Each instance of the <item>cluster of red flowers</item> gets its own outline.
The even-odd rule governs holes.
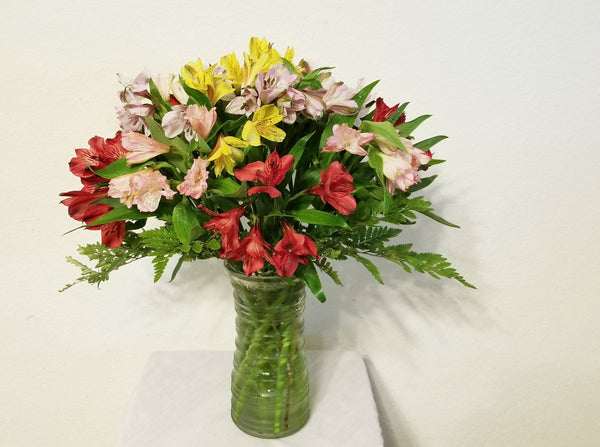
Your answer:
[[[306,266],[309,256],[317,257],[317,248],[314,242],[309,238],[296,232],[291,225],[284,221],[282,225],[283,237],[273,248],[263,238],[258,224],[254,224],[245,238],[239,241],[239,221],[247,209],[244,205],[222,213],[216,213],[200,205],[202,210],[214,217],[205,224],[204,228],[221,235],[221,242],[220,257],[235,261],[243,261],[243,269],[247,276],[263,268],[265,259],[276,268],[278,274],[283,277],[288,277],[294,274],[300,262]]]
[[[283,238],[272,248],[263,238],[258,223],[254,224],[245,239],[239,240],[239,221],[246,211],[246,206],[240,206],[222,213],[216,213],[200,205],[201,210],[214,217],[205,224],[204,228],[221,235],[220,257],[235,261],[243,261],[243,269],[247,276],[263,268],[265,259],[276,268],[278,275],[288,277],[294,274],[299,263],[306,265],[308,261],[308,256],[317,257],[317,248],[314,242],[307,236],[297,233],[289,223],[282,221]],[[280,196],[281,192],[275,188],[283,181],[286,174],[293,164],[294,155],[286,155],[280,158],[276,150],[267,157],[265,162],[257,161],[235,170],[237,180],[254,182],[258,181],[264,185],[249,188],[248,196],[260,193],[267,193],[272,198]],[[355,189],[352,184],[353,178],[340,162],[334,162],[326,170],[321,172],[321,179],[319,184],[307,190],[308,194],[319,196],[324,203],[329,203],[342,214],[347,215],[355,210],[356,202],[350,193]]]
[[[122,145],[120,131],[114,138],[105,140],[97,136],[89,140],[89,149],[76,149],[76,155],[69,163],[69,167],[72,173],[80,178],[83,187],[80,191],[75,190],[59,194],[67,198],[60,202],[67,206],[69,215],[76,220],[89,224],[113,209],[108,205],[94,202],[108,197],[108,186],[105,185],[108,180],[99,176],[94,172],[106,167],[115,161],[125,156],[127,151]],[[99,225],[85,227],[91,230],[101,230],[102,243],[108,247],[116,247],[122,244],[126,231],[126,221],[118,221]]]

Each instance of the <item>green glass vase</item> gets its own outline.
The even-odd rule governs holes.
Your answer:
[[[263,277],[254,275],[248,277],[225,265],[232,285],[236,314],[236,345],[231,383],[232,396],[231,405],[231,416],[235,424],[243,431],[253,436],[264,438],[278,438],[292,434],[304,426],[309,416],[309,383],[303,336],[303,315],[305,299],[305,284],[297,278],[282,279],[278,276]]]

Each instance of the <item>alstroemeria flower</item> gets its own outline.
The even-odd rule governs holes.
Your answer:
[[[248,147],[248,143],[235,137],[220,135],[214,149],[207,160],[214,162],[214,171],[216,176],[220,176],[223,169],[233,176],[234,172],[234,166],[244,160],[244,154],[240,149]]]
[[[239,224],[241,217],[245,214],[246,206],[240,206],[222,213],[215,213],[202,205],[198,205],[200,209],[213,217],[202,227],[217,234],[221,234],[221,240],[220,257],[223,258],[228,257],[230,252],[239,246]]]
[[[102,187],[95,189],[86,189],[85,187],[80,191],[71,191],[59,194],[61,196],[68,197],[60,202],[67,206],[69,215],[74,219],[88,224],[92,222],[105,214],[114,208],[104,204],[95,204],[94,202],[107,197],[108,187]],[[118,221],[104,224],[85,227],[89,230],[101,230],[101,241],[105,246],[114,248],[121,245],[125,235],[125,221]]]
[[[376,102],[376,106],[372,122],[381,122],[385,121],[397,111],[399,103],[392,107],[387,106],[382,98],[377,98]],[[402,113],[393,125],[396,127],[405,122],[406,117],[404,113]]]
[[[291,73],[281,62],[269,68],[268,72],[261,71],[257,76],[255,87],[259,96],[263,103],[271,103],[276,99],[284,94],[287,90],[297,79],[297,75]]]
[[[394,195],[396,188],[405,192],[409,187],[421,181],[418,172],[420,166],[428,163],[431,159],[431,152],[422,150],[413,146],[411,141],[401,137],[401,140],[408,153],[394,147],[390,147],[380,144],[381,156],[383,163],[383,173],[387,180],[387,186],[390,193]]]
[[[98,225],[90,225],[86,227],[89,230],[97,230],[101,231],[101,240],[102,244],[108,247],[113,248],[120,246],[122,243],[126,234],[126,221],[116,221]],[[114,208],[104,204],[93,204],[86,210],[83,221],[87,224],[93,223],[93,222]]]
[[[288,171],[293,166],[294,156],[289,154],[280,158],[275,149],[267,158],[265,162],[257,161],[235,170],[235,177],[241,181],[249,181],[254,182],[259,181],[265,185],[253,187],[248,190],[248,196],[259,193],[268,193],[271,198],[279,197],[282,193],[276,188],[283,180]]]
[[[278,275],[282,277],[288,277],[294,275],[299,263],[307,265],[308,261],[308,256],[317,257],[317,248],[314,242],[309,237],[297,233],[289,223],[285,222],[282,224],[283,232],[283,237],[275,246],[270,261],[275,267]]]
[[[260,39],[252,37],[249,44],[250,53],[244,53],[244,64],[243,68],[244,76],[242,87],[254,86],[257,77],[260,72],[264,72],[268,70],[274,65],[281,62],[281,57],[277,50],[273,48],[272,44],[268,42],[266,38]],[[289,50],[286,54],[288,57]]]
[[[173,98],[175,98],[177,104],[187,104],[189,97],[182,86],[179,79],[172,73],[160,74],[152,78],[162,99],[166,102],[173,103]]]
[[[127,163],[129,165],[142,163],[162,154],[168,153],[170,150],[170,146],[159,142],[143,134],[135,132],[131,132],[123,135],[122,140],[123,147],[128,151],[126,155]]]
[[[283,117],[279,112],[278,108],[274,105],[266,105],[259,108],[255,113],[251,121],[247,121],[244,126],[242,132],[242,139],[249,142],[253,146],[260,146],[261,137],[274,142],[280,142],[284,140],[286,135],[284,131],[276,127],[276,124],[282,121]]]
[[[205,140],[207,139],[217,118],[216,110],[214,107],[209,110],[204,106],[198,106],[196,103],[189,106],[181,105],[175,106],[163,116],[162,122],[162,126],[168,138],[173,138],[184,132],[185,137],[188,141],[197,140],[198,135]]]
[[[149,91],[149,82],[150,76],[149,72],[145,71],[137,76],[133,81],[120,74],[118,75],[123,88],[119,95],[122,105],[117,110],[117,115],[119,122],[122,131],[127,132],[133,131],[138,132],[143,130],[146,134],[150,134],[146,125],[145,118],[151,116],[154,112],[154,107],[150,99],[151,95]]]
[[[69,167],[72,173],[81,179],[84,189],[94,191],[99,183],[107,180],[97,175],[94,171],[102,169],[106,167],[118,159],[124,157],[127,151],[122,144],[122,135],[119,131],[114,138],[105,139],[97,136],[92,138],[88,141],[89,149],[75,149],[76,156],[70,160]]]
[[[187,172],[182,183],[176,187],[181,194],[189,196],[195,199],[199,199],[208,188],[207,182],[208,174],[207,168],[208,161],[197,157],[193,162],[192,167]]]
[[[350,128],[347,123],[341,125],[337,124],[333,125],[333,135],[327,139],[327,145],[321,150],[324,152],[339,152],[345,150],[353,154],[367,157],[368,153],[362,146],[372,141],[375,137],[375,133],[362,133],[358,130]]]
[[[325,110],[325,105],[323,102],[323,97],[325,93],[325,89],[314,90],[307,88],[302,91],[305,101],[305,106],[303,112],[305,114],[314,120],[318,120],[322,118],[324,114]]]
[[[253,88],[246,88],[242,89],[241,95],[234,98],[226,105],[226,112],[232,114],[249,116],[257,111],[261,105],[261,101],[256,90]]]
[[[339,162],[335,160],[328,168],[325,172],[321,171],[321,179],[319,184],[313,187],[309,188],[308,193],[319,196],[324,203],[328,203],[343,215],[349,215],[355,210],[357,205],[355,200],[351,193],[355,188],[352,183],[353,178],[346,168]]]
[[[328,111],[337,113],[343,115],[351,115],[357,112],[358,107],[356,102],[352,99],[357,92],[347,86],[342,82],[333,83],[330,78],[326,78],[323,85],[326,90],[326,92],[323,97],[323,101]]]
[[[213,72],[216,66],[210,66],[206,71],[200,58],[195,62],[190,62],[181,68],[181,76],[187,86],[203,93],[208,97],[213,105],[217,103],[223,97],[234,92],[234,89],[228,80],[215,77]]]
[[[261,234],[260,228],[257,223],[250,230],[248,236],[241,241],[239,246],[230,252],[228,258],[234,261],[238,261],[243,260],[243,269],[248,277],[253,273],[263,268],[265,259],[270,259],[270,256],[267,250],[271,250],[271,247],[266,243]]]
[[[110,180],[108,193],[109,197],[117,198],[130,209],[135,204],[139,210],[143,212],[154,212],[158,207],[161,197],[172,199],[176,192],[172,190],[166,182],[167,178],[157,170],[153,170],[148,168],[138,172],[117,177]]]
[[[301,111],[305,108],[305,96],[300,91],[290,87],[283,96],[280,97],[277,101],[277,105],[279,108],[283,117],[282,121],[287,124],[293,124],[296,120],[296,112]]]

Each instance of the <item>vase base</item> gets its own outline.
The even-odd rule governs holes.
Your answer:
[[[153,353],[148,360],[128,404],[117,441],[114,447],[157,447],[224,446],[255,447],[264,446],[265,440],[248,435],[238,428],[231,418],[230,393],[230,373],[233,352],[229,351],[164,351]],[[313,445],[320,447],[383,447],[383,441],[374,399],[363,359],[359,353],[347,351],[308,351],[306,353],[311,380],[311,415],[307,424],[294,434],[274,443],[283,443],[290,447],[304,447]]]
[[[309,414],[305,422],[301,424],[296,427],[290,429],[286,429],[275,433],[267,431],[258,431],[237,422],[232,411],[231,418],[234,423],[240,430],[249,435],[254,437],[266,439],[274,439],[283,438],[294,434],[301,430],[305,426],[310,416]]]

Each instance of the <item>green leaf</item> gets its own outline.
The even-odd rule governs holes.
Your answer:
[[[342,218],[336,215],[323,211],[312,209],[307,209],[301,210],[290,211],[289,214],[293,216],[297,220],[304,223],[328,226],[348,227],[346,221]]]
[[[174,147],[184,156],[189,155],[190,151],[189,145],[183,141],[179,138],[170,138],[166,137],[163,129],[161,125],[150,117],[146,117],[145,120],[148,127],[151,133],[151,137],[155,140],[161,143]]]
[[[432,115],[423,115],[412,120],[404,123],[398,126],[397,128],[401,137],[407,138],[411,135],[414,130],[423,122]]]
[[[317,273],[312,260],[309,260],[307,265],[299,264],[297,269],[295,275],[304,281],[315,297],[321,302],[325,302],[326,298],[325,294],[323,290],[321,281]]]
[[[417,209],[417,211],[426,216],[444,225],[455,228],[460,228],[460,226],[450,222],[443,218],[437,215],[430,210],[422,211],[418,211]]]
[[[447,139],[447,136],[439,135],[441,136],[437,136],[427,139],[415,144],[414,146],[424,151],[426,151],[442,140]]]
[[[127,161],[125,157],[123,157],[115,161],[103,169],[92,171],[101,177],[108,179],[112,179],[118,177],[128,174],[138,172],[146,168],[148,164],[129,166],[127,165]]]
[[[201,92],[190,87],[186,84],[182,78],[180,78],[180,82],[185,92],[189,95],[188,105],[194,104],[203,105],[207,107],[207,109],[211,109],[212,105],[208,97]]]
[[[358,109],[361,110],[360,109],[364,103],[364,102],[372,90],[379,82],[379,80],[377,80],[368,85],[364,87],[352,98],[357,104]]]
[[[183,264],[184,260],[184,256],[181,256],[178,260],[178,261],[172,273],[171,277],[169,281],[170,282],[174,281],[180,269]]]
[[[292,63],[283,57],[282,56],[281,61],[291,74],[298,74],[297,70],[296,69]]]
[[[398,134],[395,127],[391,123],[386,121],[382,122],[362,121],[360,128],[361,131],[366,132],[375,133],[377,137],[383,138],[384,139],[393,145],[399,148],[405,152],[407,151]],[[397,127],[400,128],[401,126]]]
[[[407,102],[406,102],[400,106],[399,107],[393,114],[388,117],[386,121],[387,121],[394,125],[396,122],[400,117],[406,108],[409,103]]]
[[[172,110],[171,104],[168,102],[163,100],[157,87],[153,79],[149,79],[149,90],[152,97],[152,101],[155,106],[159,109],[162,114]]]
[[[145,213],[138,210],[137,207],[128,208],[124,205],[115,208],[92,222],[88,223],[86,226],[88,227],[117,221],[126,220],[130,220],[145,219],[155,215],[155,213]]]
[[[383,197],[382,206],[384,214],[388,211],[390,207],[392,202],[392,198],[390,193],[386,185],[386,180],[383,173],[383,160],[378,149],[371,147],[368,153],[368,162],[371,167],[376,171],[378,179],[379,179],[383,193]]]
[[[218,178],[211,181],[211,188],[212,192],[222,196],[231,196],[236,194],[241,189],[242,185],[234,180],[230,177],[223,178]]]
[[[298,140],[289,152],[289,155],[294,155],[294,162],[292,170],[295,169],[303,154],[305,149],[306,144],[310,138],[314,135],[314,131],[309,134],[305,136]]]
[[[312,88],[314,90],[319,90],[322,86],[319,77],[322,71],[332,69],[335,67],[321,67],[312,71],[304,76],[301,81],[297,84],[295,88],[299,90],[302,90],[308,87]]]
[[[173,226],[176,234],[181,243],[189,245],[192,241],[192,229],[199,225],[198,217],[192,207],[192,205],[188,199],[183,198],[182,201],[175,206],[173,212]]]
[[[353,255],[354,258],[364,266],[366,267],[366,268],[373,276],[379,283],[384,284],[382,278],[378,269],[372,261],[359,255]]]

